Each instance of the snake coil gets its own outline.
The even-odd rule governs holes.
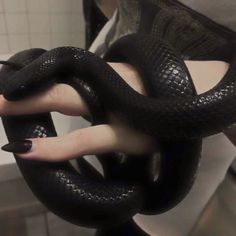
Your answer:
[[[98,157],[103,167],[104,175],[100,174],[81,157],[78,160],[80,172],[76,171],[69,162],[63,162],[53,163],[20,159],[15,155],[16,161],[27,183],[41,202],[57,215],[72,223],[89,227],[102,228],[123,223],[129,220],[137,213],[154,214],[164,212],[178,204],[186,195],[193,184],[200,158],[202,138],[222,131],[236,121],[236,107],[234,106],[236,97],[236,84],[235,47],[230,51],[225,59],[231,64],[227,73],[224,77],[214,88],[203,94],[197,95],[190,75],[183,61],[183,54],[188,56],[197,52],[186,42],[190,39],[184,35],[182,39],[187,40],[179,48],[180,40],[172,40],[173,44],[166,43],[171,41],[168,37],[174,37],[173,29],[166,30],[174,24],[177,30],[179,26],[188,29],[172,19],[168,6],[160,1],[159,14],[153,18],[153,22],[162,22],[163,27],[152,27],[152,32],[146,32],[125,36],[113,44],[105,56],[105,60],[126,62],[133,65],[140,73],[149,97],[141,96],[131,88],[99,57],[82,49],[71,47],[62,47],[46,51],[42,49],[30,49],[17,53],[7,61],[0,71],[0,94],[10,101],[14,101],[36,93],[55,83],[68,83],[82,95],[90,108],[94,125],[109,122],[106,111],[113,112],[131,127],[156,138],[159,151],[151,155],[132,157],[119,153],[110,153]],[[1,117],[9,142],[30,138],[57,136],[50,113],[32,115],[8,116]],[[204,29],[199,40],[212,41],[214,34],[206,34]],[[145,11],[152,8],[143,6],[143,14],[147,15]],[[180,11],[176,8],[173,12],[179,17]],[[141,24],[151,24],[143,19]],[[197,24],[198,30],[202,28]],[[163,41],[158,38],[168,39]],[[219,44],[224,41],[219,40]]]
[[[63,218],[76,224],[93,227],[103,227],[127,221],[135,214],[139,212],[148,213],[159,213],[167,210],[176,205],[186,194],[192,185],[197,168],[201,149],[201,137],[221,130],[231,124],[236,118],[234,105],[235,95],[235,78],[234,57],[229,71],[219,84],[205,94],[197,95],[185,64],[178,54],[167,44],[162,41],[154,40],[151,36],[129,35],[118,41],[106,55],[106,59],[117,61],[121,60],[134,65],[139,71],[145,82],[149,97],[142,96],[134,91],[100,58],[84,50],[71,47],[65,47],[57,48],[47,52],[41,49],[32,49],[21,52],[10,58],[9,62],[24,65],[22,69],[15,70],[5,65],[1,71],[1,77],[5,79],[1,86],[1,93],[9,100],[17,100],[27,95],[32,94],[54,83],[66,82],[78,90],[82,88],[88,96],[97,94],[99,100],[105,109],[113,112],[122,117],[128,124],[137,129],[157,137],[160,147],[161,161],[159,175],[156,180],[146,176],[146,180],[137,179],[138,171],[127,175],[129,167],[136,165],[127,158],[124,165],[111,163],[110,170],[106,172],[107,178],[90,178],[85,175],[78,174],[68,162],[52,163],[23,160],[17,157],[16,160],[28,184],[37,197],[51,210]],[[30,138],[55,136],[56,132],[49,114],[39,114],[35,115],[2,117],[3,122],[9,141]],[[146,160],[147,166],[154,161],[155,156],[149,156]],[[104,157],[104,166],[109,166],[109,157]],[[121,173],[114,174],[119,166]],[[113,160],[119,162],[118,154]],[[94,119],[96,124],[96,113]],[[113,99],[109,99],[112,95]]]

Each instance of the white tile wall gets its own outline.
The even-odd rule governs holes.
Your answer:
[[[71,0],[49,0],[49,8],[51,12],[56,13],[70,13],[72,9],[71,6]]]
[[[6,32],[6,24],[5,17],[3,13],[0,13],[0,31],[2,34],[6,34],[7,30]]]
[[[4,11],[8,13],[21,13],[26,12],[26,0],[3,0]]]
[[[73,46],[83,48],[84,38],[84,33],[82,32],[80,33],[72,33],[71,36],[71,46]]]
[[[80,12],[81,13],[83,9],[82,2],[81,0],[71,0],[72,4],[71,2],[72,8],[72,12]]]
[[[16,13],[6,13],[6,22],[8,33],[12,35],[17,34],[25,34],[29,32],[28,27],[28,21],[27,16],[26,14]]]
[[[4,12],[3,11],[3,6],[1,1],[0,3],[0,13]]]
[[[49,2],[46,0],[28,0],[27,5],[28,11],[31,13],[48,13],[49,11]]]
[[[62,45],[67,46],[71,45],[71,36],[70,34],[60,33],[53,33],[52,36],[52,41],[51,43],[53,48],[56,47],[58,47]]]
[[[47,50],[51,48],[51,43],[50,34],[48,33],[31,33],[30,36],[31,47],[36,48],[42,48],[47,49]]]
[[[72,29],[71,22],[71,14],[67,13],[69,14],[63,13],[59,13],[61,14],[51,14],[51,24],[53,27],[51,29],[53,34],[54,33],[67,33],[71,32],[71,27]]]
[[[79,22],[83,21],[84,20],[82,15],[79,13],[72,13],[71,16],[71,20],[72,32],[75,33],[81,33],[81,30],[83,33],[83,28],[81,28],[81,24]]]
[[[23,49],[34,47],[39,47],[47,49],[59,46],[70,45],[80,47],[84,47],[85,36],[82,0],[0,0],[0,54],[14,53]]]
[[[50,33],[50,15],[46,13],[45,14],[35,13],[31,14],[31,12],[28,16],[29,23],[30,29],[30,33]]]
[[[9,51],[9,46],[8,39],[7,35],[0,35],[0,53],[5,54],[7,54]]]
[[[9,45],[12,52],[14,52],[26,49],[27,48],[29,48],[30,43],[29,39],[29,35],[27,34],[10,34],[9,37]]]

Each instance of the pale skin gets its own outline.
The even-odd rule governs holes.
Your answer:
[[[133,130],[126,126],[116,117],[110,114],[110,123],[81,129],[75,130],[65,135],[59,137],[39,138],[29,139],[33,141],[32,149],[28,152],[23,154],[16,154],[22,158],[36,160],[43,160],[55,162],[65,160],[69,160],[82,155],[95,154],[118,151],[130,154],[141,154],[151,152],[155,150],[154,139],[151,137]],[[11,115],[30,114],[55,111],[70,116],[81,116],[88,115],[89,111],[87,105],[78,92],[68,85],[62,84],[55,84],[47,90],[35,95],[29,99],[25,99],[15,102],[8,101],[0,94],[0,116]],[[185,61],[191,75],[198,94],[202,93],[210,89],[220,81],[227,71],[229,66],[226,62],[218,61]],[[146,95],[140,76],[136,70],[130,65],[123,63],[107,63],[134,89],[141,94]],[[228,132],[232,142],[236,143],[232,137],[235,136]]]
[[[63,136],[57,137],[31,139],[33,142],[32,150],[23,154],[18,154],[19,157],[37,160],[57,161],[68,160],[82,155],[93,154],[99,154],[107,152],[118,151],[125,152],[129,154],[138,154],[149,153],[155,149],[153,138],[130,129],[120,122],[118,117],[111,116],[110,124],[95,126],[76,130]],[[89,115],[88,107],[77,91],[68,85],[62,84],[56,84],[47,90],[30,98],[15,102],[8,101],[0,94],[0,116],[40,113],[45,112],[56,111],[69,116]],[[203,62],[185,61],[191,74],[196,88],[199,94],[213,87],[216,83],[220,81],[228,69],[228,64],[224,62],[216,61]],[[109,63],[122,77],[123,79],[139,93],[145,94],[145,90],[142,84],[141,79],[136,70],[132,66],[121,63]]]

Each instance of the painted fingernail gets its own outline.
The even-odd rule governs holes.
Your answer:
[[[32,146],[32,141],[30,140],[18,140],[20,141],[11,142],[1,147],[1,149],[8,152],[19,153],[25,153],[31,150]]]

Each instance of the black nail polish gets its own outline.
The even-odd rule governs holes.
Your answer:
[[[30,140],[21,140],[17,141],[11,142],[1,147],[1,149],[8,152],[19,153],[24,153],[30,151],[30,150],[32,147],[32,141]]]

